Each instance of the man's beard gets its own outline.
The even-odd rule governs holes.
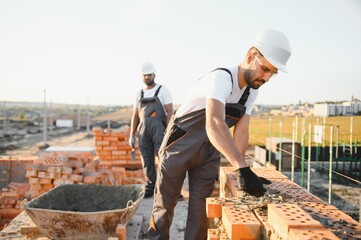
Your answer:
[[[266,83],[266,81],[262,79],[256,79],[252,81],[251,78],[251,70],[245,70],[244,77],[246,82],[249,87],[253,89],[257,89],[265,83]],[[256,83],[258,82],[263,84],[258,85],[254,84]]]
[[[145,83],[147,86],[151,86],[154,85],[154,79],[150,81]]]

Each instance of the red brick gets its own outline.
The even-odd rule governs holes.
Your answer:
[[[27,171],[26,172],[26,177],[37,177],[38,175],[38,171],[34,170],[29,170]]]
[[[110,141],[98,141],[94,144],[97,146],[109,146],[110,145]]]
[[[312,194],[308,192],[301,188],[302,189],[294,189],[296,188],[290,189],[285,188],[282,188],[278,189],[280,193],[284,194],[292,198],[294,201],[299,202],[310,202],[325,203],[324,201]]]
[[[100,135],[96,135],[95,137],[94,135],[94,141],[102,141],[103,139],[104,138]]]
[[[112,141],[116,142],[119,141],[118,137],[110,136],[105,136],[104,138],[103,136],[103,141],[110,141],[108,142]]]
[[[117,146],[104,146],[102,150],[106,151],[110,151],[117,150]]]
[[[306,211],[315,219],[323,223],[324,227],[329,230],[333,231],[335,235],[342,239],[361,239],[361,223],[359,223],[353,219],[348,215],[331,205],[327,204],[313,203],[305,202],[296,203]]]
[[[12,182],[7,186],[11,189],[12,189],[22,195],[24,195],[26,191],[30,189],[30,184],[28,183],[20,183]]]
[[[264,178],[269,179],[272,181],[272,179],[288,179],[288,177],[280,172],[274,169],[267,167],[254,167],[252,168],[251,168],[254,173],[259,176]]]
[[[319,239],[326,240],[341,240],[337,236],[330,231],[325,229],[290,229],[288,237],[293,240],[310,240],[315,239],[315,240]]]
[[[222,206],[222,221],[224,226],[226,230],[227,236],[232,240],[238,239],[251,240],[257,240],[261,239],[261,224],[254,215],[248,208],[247,206],[242,206]]]
[[[317,228],[324,229],[321,223],[315,220],[305,211],[298,206],[294,204],[268,204],[268,221],[275,230],[281,237],[285,239],[289,239],[288,236],[289,230],[294,228],[299,229]]]
[[[126,240],[126,224],[118,224],[116,228],[116,235],[119,239],[120,240]]]
[[[29,182],[30,184],[34,184],[38,183],[39,179],[37,178],[29,178]]]
[[[81,175],[71,175],[70,177],[70,181],[71,180],[75,182],[82,182],[84,177]]]
[[[18,199],[10,198],[0,198],[0,204],[5,205],[12,205],[16,204],[17,200]]]
[[[222,207],[221,203],[218,198],[210,197],[211,198],[206,198],[206,207],[207,217],[210,218],[218,218],[222,217]]]
[[[12,191],[10,192],[3,192],[1,193],[1,197],[6,197],[19,198],[20,194],[18,192],[14,192]]]
[[[208,233],[207,240],[220,240],[220,237],[217,233],[217,229],[208,229]]]
[[[47,191],[51,190],[54,186],[53,184],[42,184],[41,186],[43,191]]]
[[[128,153],[125,151],[112,151],[112,154],[115,155],[125,155]]]
[[[85,176],[83,180],[84,183],[87,184],[98,184],[99,182],[99,178],[92,176]]]
[[[61,173],[62,171],[62,167],[56,166],[49,166],[47,170],[47,172],[52,173]]]
[[[53,183],[53,179],[47,178],[39,178],[39,182],[37,183],[42,184],[52,184]]]
[[[71,167],[67,167],[63,166],[62,169],[62,174],[68,175],[72,174],[73,169]]]

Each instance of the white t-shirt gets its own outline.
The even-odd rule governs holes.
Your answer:
[[[196,81],[193,86],[187,94],[184,100],[179,108],[176,113],[176,117],[180,117],[192,112],[203,109],[205,109],[206,104],[206,100],[209,98],[216,99],[224,104],[229,103],[237,103],[241,97],[246,88],[246,86],[240,89],[238,83],[238,66],[234,66],[228,68],[232,74],[233,80],[233,88],[231,78],[229,73],[223,70],[218,70],[207,74],[200,79]],[[246,108],[246,114],[251,114],[254,103],[258,95],[258,90],[250,88],[250,93],[248,99],[245,104]]]
[[[172,103],[172,97],[170,92],[163,84],[158,94],[158,97],[162,104],[165,111],[164,105]],[[149,89],[143,89],[144,93],[144,96],[142,97],[147,98],[154,97],[155,93],[159,87],[160,85],[156,83],[156,84],[153,88]],[[136,95],[136,97],[133,106],[134,108],[138,108],[139,106],[139,101],[141,97],[141,91],[139,91]]]

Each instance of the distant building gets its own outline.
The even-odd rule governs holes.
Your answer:
[[[277,116],[309,116],[313,115],[313,108],[312,104],[306,103],[305,103],[301,105],[287,105],[280,107],[282,108],[273,109],[270,111],[270,115]]]
[[[74,124],[72,119],[57,119],[56,122],[56,127],[61,127],[70,128],[74,127]]]
[[[358,99],[352,96],[351,101],[329,102],[320,102],[313,104],[305,102],[303,103],[288,105],[254,105],[252,113],[252,116],[264,116],[262,115],[271,116],[297,116],[304,117],[317,116],[321,117],[334,116],[340,116],[361,115],[361,101]]]
[[[351,101],[345,101],[337,103],[333,102],[315,103],[314,106],[314,116],[334,116],[355,115],[360,115],[361,113],[361,102],[360,100],[353,97],[352,97]]]

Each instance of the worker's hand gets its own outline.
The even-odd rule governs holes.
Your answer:
[[[136,143],[135,136],[133,135],[131,135],[129,139],[129,146],[130,144],[131,148],[135,148],[135,141]]]
[[[266,191],[267,190],[263,187],[263,183],[268,184],[272,183],[271,182],[264,178],[260,178],[249,168],[251,167],[247,167],[245,168],[241,168],[237,169],[236,174],[237,172],[237,180],[239,188],[244,191],[253,196],[260,197],[264,195]]]
[[[268,185],[272,183],[272,182],[267,179],[262,177],[258,177],[261,181],[262,183]]]

